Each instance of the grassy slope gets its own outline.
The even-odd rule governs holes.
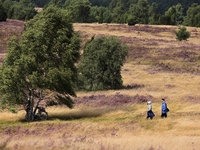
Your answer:
[[[47,108],[51,120],[44,122],[39,122],[29,123],[23,122],[24,113],[22,110],[17,114],[11,114],[7,112],[2,112],[0,116],[0,138],[1,136],[0,146],[12,149],[24,149],[32,147],[32,149],[38,149],[46,145],[46,149],[128,149],[198,149],[200,145],[199,108],[200,104],[199,100],[200,96],[199,92],[200,86],[199,66],[200,46],[200,29],[196,28],[187,28],[191,32],[191,36],[188,41],[177,42],[173,31],[178,27],[168,26],[148,26],[138,25],[134,27],[129,27],[125,25],[93,24],[74,24],[75,31],[81,30],[84,41],[94,35],[98,36],[103,35],[112,35],[120,37],[122,41],[130,46],[129,56],[122,70],[124,85],[142,85],[137,88],[125,89],[118,91],[104,91],[83,93],[78,91],[77,96],[80,97],[94,95],[114,95],[118,93],[125,95],[132,96],[138,95],[143,96],[150,96],[153,103],[153,109],[156,115],[153,120],[145,120],[147,105],[144,103],[130,104],[125,107],[116,108],[110,107],[89,107],[82,105],[77,105],[73,111],[62,107],[58,107]],[[166,98],[170,111],[169,116],[166,120],[160,118],[161,97]]]

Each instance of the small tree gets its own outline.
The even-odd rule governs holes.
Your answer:
[[[191,32],[187,31],[186,27],[182,26],[184,27],[180,27],[178,31],[175,31],[176,37],[178,38],[175,38],[179,41],[186,40],[190,37],[190,33]]]
[[[0,90],[2,99],[1,100],[2,106],[8,107],[17,104],[22,104],[26,100],[29,89],[39,89],[51,91],[55,96],[58,103],[62,103],[66,104],[70,109],[73,105],[71,98],[76,96],[74,88],[74,84],[76,80],[77,71],[75,64],[78,60],[80,55],[79,53],[80,45],[81,40],[79,35],[74,30],[69,15],[66,11],[55,7],[51,6],[46,9],[34,17],[33,19],[26,23],[25,30],[20,39],[14,38],[10,41],[7,47],[8,53],[6,57],[0,70]]]
[[[118,38],[114,37],[107,37],[103,36],[101,37],[97,37],[95,40],[94,37],[86,43],[84,48],[83,57],[78,67],[79,71],[79,76],[82,80],[83,85],[84,89],[91,90],[113,89],[120,88],[122,85],[121,68],[122,67],[126,57],[128,53],[128,48],[126,45],[122,44],[120,40]]]

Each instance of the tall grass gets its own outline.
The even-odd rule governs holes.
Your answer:
[[[200,105],[187,105],[190,103],[175,102],[169,103],[170,111],[168,118],[162,119],[160,117],[160,102],[153,102],[153,109],[156,115],[153,120],[146,120],[146,104],[135,104],[124,108],[116,109],[112,109],[108,108],[101,111],[97,109],[92,109],[87,110],[83,109],[66,110],[66,108],[48,108],[48,112],[50,113],[50,120],[43,122],[38,122],[28,123],[21,121],[21,123],[15,124],[8,123],[6,126],[1,126],[1,139],[0,146],[7,149],[40,149],[42,148],[49,149],[121,149],[185,149],[198,148],[200,145],[199,140],[200,136],[199,117],[199,111],[193,111],[200,107]],[[16,114],[14,118],[19,118],[18,122],[20,122],[20,115]],[[55,114],[60,117],[53,118]],[[1,123],[3,125],[2,122],[6,122],[6,120],[2,120]],[[94,115],[97,111],[99,115]],[[10,115],[4,113],[7,117]],[[11,119],[14,116],[10,116]]]

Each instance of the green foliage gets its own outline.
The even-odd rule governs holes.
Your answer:
[[[176,36],[178,41],[186,40],[190,37],[190,33],[191,32],[187,31],[186,27],[180,27],[178,31],[175,31]]]
[[[112,22],[115,23],[125,23],[126,22],[125,19],[124,15],[126,11],[125,8],[124,4],[119,2],[118,2],[116,7],[113,9],[112,16],[111,15],[112,19]]]
[[[200,5],[196,4],[194,4],[187,10],[187,14],[185,18],[184,17],[184,21],[183,24],[187,26],[189,26],[200,27],[200,18],[199,20],[200,14]]]
[[[112,37],[113,36],[109,37],[101,36],[103,37],[97,37],[95,40],[94,37],[86,43],[84,48],[83,57],[80,62],[78,67],[79,71],[79,79],[82,79],[80,80],[78,85],[80,89],[81,88],[88,90],[95,90],[112,89],[116,89],[121,87],[123,82],[122,80],[121,73],[121,68],[125,59],[128,54],[128,48],[127,46],[122,44],[118,38]]]
[[[94,7],[95,6],[102,7],[100,6],[106,7],[110,4],[111,0],[90,0],[90,1]]]
[[[138,4],[132,4],[129,9],[129,14],[135,17],[137,17],[137,22],[143,24],[148,24],[149,20],[149,5],[147,1],[148,0],[140,0],[136,3]]]
[[[185,13],[189,6],[190,6],[194,3],[196,3],[200,4],[200,1],[196,0],[180,0],[182,1],[178,0],[148,0],[148,2],[151,6],[152,3],[154,3],[158,4],[158,10],[159,14],[162,14],[163,15],[171,6],[176,5],[179,3],[181,3],[181,4],[183,8],[183,13]]]
[[[159,18],[160,16],[158,12],[158,5],[155,3],[153,3],[149,8],[149,24],[159,24]]]
[[[134,25],[138,23],[137,18],[138,17],[132,16],[130,15],[127,20],[128,25],[130,26]]]
[[[160,21],[161,24],[172,25],[178,25],[182,23],[183,21],[183,9],[181,4],[179,2],[175,7],[174,5],[169,8],[165,13],[163,17]]]
[[[176,12],[176,18],[175,19],[176,23],[175,21],[176,25],[178,25],[182,24],[183,20],[183,8],[181,4],[179,3],[175,6]]]
[[[70,99],[71,96],[76,96],[74,89],[74,82],[76,81],[77,73],[75,64],[78,60],[80,56],[79,51],[81,42],[80,37],[78,33],[74,32],[70,17],[68,12],[59,8],[53,7],[49,7],[34,17],[33,19],[26,23],[25,30],[22,35],[21,40],[14,38],[10,41],[7,47],[8,53],[5,59],[1,68],[0,77],[0,87],[2,98],[2,102],[4,106],[18,104],[22,104],[26,97],[27,92],[29,88],[36,89],[49,90],[56,93],[56,97],[59,103],[64,103],[71,108],[73,103]]]
[[[111,13],[110,10],[106,9],[103,14],[103,22],[106,23],[111,23],[112,21]]]
[[[1,102],[1,106],[5,108],[17,104],[15,103],[22,104],[22,101],[25,96],[23,92],[24,85],[24,81],[20,79],[22,79],[24,75],[22,71],[22,73],[20,73],[20,69],[17,64],[20,55],[21,49],[18,44],[18,40],[17,37],[13,37],[9,42],[7,46],[8,47],[7,51],[8,51],[7,55],[1,67],[0,74],[0,88],[2,97]]]
[[[101,8],[100,11],[98,19],[98,23],[103,23],[103,17],[104,19],[103,14],[103,8],[101,6],[102,10]]]
[[[101,7],[93,6],[92,8],[91,6],[90,17],[90,21],[92,22],[96,22],[101,23],[105,22],[105,20],[106,16],[104,15],[107,10],[105,7]]]
[[[33,18],[37,13],[35,9],[35,5],[33,3],[32,4],[30,0],[21,0],[18,2],[16,2],[11,5],[10,6],[8,1],[7,3],[5,4],[9,6],[8,13],[7,11],[8,15],[8,18],[12,19],[23,20],[29,20]]]
[[[50,0],[50,2],[49,3],[45,5],[43,9],[47,8],[47,7],[52,5],[57,7],[61,7],[62,6],[61,1],[62,0]]]
[[[8,18],[16,19],[21,20],[28,20],[34,17],[37,13],[34,8],[38,6],[44,9],[51,5],[53,5],[62,8],[66,8],[70,13],[73,22],[84,23],[98,22],[99,23],[128,23],[130,26],[136,23],[147,24],[156,24],[177,25],[181,25],[184,19],[184,26],[193,26],[200,27],[199,15],[199,8],[197,8],[200,3],[196,0],[187,1],[187,0],[180,1],[176,0],[168,0],[166,3],[166,0],[42,0],[19,0],[15,1],[11,0],[2,0],[4,8],[5,8]],[[188,7],[192,5],[192,7]],[[186,15],[187,10],[187,17]]]
[[[6,1],[2,1],[3,6],[7,13],[8,13],[9,10],[11,6],[15,4],[16,3],[18,2],[10,0],[4,0]]]
[[[0,1],[0,23],[2,21],[6,21],[7,17],[7,14],[5,9],[2,3]]]
[[[72,16],[73,22],[80,22],[78,23],[90,22],[90,16],[91,2],[90,4],[89,0],[67,0],[65,3],[65,8],[69,11],[71,16]]]

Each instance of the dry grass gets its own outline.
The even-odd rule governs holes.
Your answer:
[[[200,114],[200,92],[199,94],[200,84],[199,67],[200,45],[199,41],[200,37],[200,28],[187,28],[192,34],[188,41],[178,42],[175,40],[174,30],[179,28],[174,26],[151,26],[137,25],[133,28],[126,25],[108,24],[75,24],[74,27],[76,31],[80,30],[84,39],[83,43],[94,35],[98,36],[103,35],[111,35],[118,36],[124,42],[130,46],[130,50],[128,58],[122,69],[122,75],[125,86],[132,85],[141,85],[136,88],[104,91],[92,92],[78,92],[76,96],[81,97],[93,95],[114,95],[118,93],[131,96],[140,95],[144,96],[148,95],[152,96],[153,106],[153,110],[157,116],[152,120],[145,120],[147,107],[145,103],[130,104],[123,107],[90,107],[82,105],[78,105],[72,110],[65,107],[48,107],[47,110],[50,117],[48,121],[27,123],[23,120],[25,112],[21,111],[17,114],[12,114],[8,112],[0,112],[0,149],[67,149],[72,150],[76,149],[93,150],[108,150],[112,149],[119,150],[178,150],[199,149],[200,145],[200,122],[199,118]],[[166,98],[170,111],[167,119],[160,119],[161,98]]]
[[[80,109],[69,110],[65,108],[48,108],[48,111],[51,117],[50,120],[43,122],[35,122],[31,123],[21,122],[21,117],[23,112],[12,116],[9,112],[0,114],[7,117],[7,119],[1,118],[2,125],[1,138],[2,143],[6,143],[5,146],[8,149],[20,149],[24,148],[35,149],[40,149],[46,145],[44,149],[101,149],[99,150],[106,149],[162,149],[197,149],[200,145],[199,141],[200,137],[199,116],[200,112],[193,110],[199,110],[200,104],[196,105],[189,105],[189,103],[174,102],[170,103],[170,111],[168,119],[162,119],[159,117],[160,111],[160,102],[155,102],[153,105],[156,116],[153,120],[146,120],[145,117],[146,106],[143,104],[132,105],[128,107],[119,109],[113,109],[107,108],[101,110],[89,109]],[[15,118],[18,118],[20,122],[16,122]],[[57,115],[57,119],[52,117]]]

